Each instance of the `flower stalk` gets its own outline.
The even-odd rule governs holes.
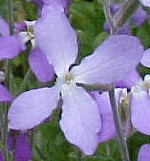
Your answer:
[[[130,161],[130,159],[127,145],[126,138],[126,137],[122,129],[122,126],[120,118],[118,114],[118,112],[116,102],[114,88],[113,84],[109,91],[109,95],[112,109],[113,113],[114,120],[116,129],[116,132],[118,136],[118,140],[120,145],[121,155],[122,155],[123,161]]]
[[[3,149],[3,153],[4,161],[9,161],[9,157],[8,144],[8,128],[7,130],[8,124],[7,119],[8,107],[5,103],[3,106],[2,116],[1,114],[2,128],[2,132],[1,136],[2,134]],[[8,19],[10,34],[11,36],[13,33],[13,7],[12,0],[7,0],[7,5],[8,15]],[[6,86],[9,88],[7,89],[11,89],[11,61],[7,60],[6,59],[4,70],[5,68],[6,82]]]

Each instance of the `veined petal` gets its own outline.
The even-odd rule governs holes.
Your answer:
[[[13,35],[15,36],[0,37],[0,60],[8,59],[12,59],[16,57],[21,51],[25,50],[26,46],[25,48],[25,43],[24,45],[19,35]]]
[[[35,28],[35,37],[37,45],[39,46],[41,51],[47,56],[49,63],[53,65],[57,75],[61,75],[69,69],[70,65],[74,63],[77,56],[78,50],[76,35],[74,31],[70,25],[68,20],[66,16],[62,10],[49,6],[44,6],[42,11],[42,16],[37,22],[37,24]]]
[[[29,56],[29,63],[32,70],[35,74],[39,81],[43,82],[47,82],[51,80],[52,80],[52,79],[54,75],[54,71],[53,66],[49,64],[44,54],[36,47],[37,48],[34,48],[31,52]]]
[[[97,48],[93,54],[83,59],[80,65],[79,66],[75,66],[71,71],[74,76],[77,83],[92,84],[107,84],[118,81],[122,79],[128,75],[136,66],[139,63],[143,53],[143,47],[140,42],[138,38],[132,36],[122,35],[118,35],[116,36],[112,36],[110,37],[103,43]]]
[[[140,149],[138,156],[138,161],[149,161],[150,157],[150,144],[147,144],[143,145]]]
[[[6,21],[3,20],[1,16],[0,17],[0,34],[3,36],[9,36],[10,35],[9,28],[8,23],[7,25]]]
[[[146,49],[148,50],[145,50],[141,61],[142,65],[143,65],[150,68],[150,49]]]
[[[149,118],[150,112],[150,97],[146,91],[141,91],[139,92],[134,92],[132,93],[131,104],[131,120],[133,125],[136,129],[142,133],[147,134],[145,135],[150,135],[150,126],[149,121],[150,123],[150,116]]]
[[[149,7],[150,7],[150,1],[148,0],[139,0],[144,6]]]
[[[11,102],[13,98],[12,97],[12,96],[7,89],[7,88],[0,84],[0,100],[1,104],[3,102]]]
[[[86,154],[89,155],[93,154],[97,146],[98,142],[98,133],[100,132],[101,126],[101,121],[98,109],[98,105],[90,95],[80,87],[70,85],[63,88],[62,95],[63,102],[62,111],[62,115],[60,123],[61,128],[63,131],[68,141],[77,146]]]
[[[54,109],[56,108],[58,100],[59,100],[59,94],[55,86],[51,88],[46,88],[36,89],[29,91],[23,93],[15,99],[10,108],[8,113],[9,127],[10,128],[16,130],[20,130],[24,131],[28,129],[30,129],[41,123],[43,121],[49,116],[50,116]]]

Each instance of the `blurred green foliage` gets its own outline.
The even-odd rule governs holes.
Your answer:
[[[61,110],[59,109],[54,112],[52,117],[45,123],[41,125],[35,129],[31,132],[33,137],[31,146],[33,150],[33,161],[121,161],[121,159],[117,141],[116,139],[104,144],[100,144],[94,156],[85,156],[81,153],[79,149],[72,145],[68,143],[60,129],[59,124],[59,120],[61,116]],[[105,17],[102,6],[98,2],[97,0],[90,1],[82,0],[74,0],[69,10],[69,15],[70,21],[72,25],[76,31],[78,36],[80,54],[77,61],[79,61],[87,55],[91,54],[98,45],[110,35],[103,30],[103,25],[105,21]],[[19,57],[12,61],[13,66],[12,69],[13,74],[12,78],[13,84],[12,91],[14,95],[18,95],[21,91],[25,91],[34,88],[44,86],[47,84],[40,84],[36,79],[33,74],[29,71],[28,58],[29,51],[22,53]],[[24,0],[13,0],[14,14],[14,22],[25,20],[33,20],[37,18],[37,9],[35,5],[31,3],[28,3]],[[128,145],[132,161],[136,161],[138,151],[141,145],[146,143],[150,143],[150,137],[137,133],[129,138]],[[146,48],[150,47],[150,21],[146,21],[142,27],[138,28],[133,25],[132,31],[133,35],[135,35],[139,37],[145,47]],[[6,20],[8,19],[7,4],[7,0],[0,0],[0,13]],[[139,65],[138,70],[143,77],[146,73],[150,73],[149,69]],[[24,78],[24,77],[28,76],[29,73],[29,80],[26,85],[22,87],[21,84]],[[30,48],[30,44],[28,44],[28,48]]]

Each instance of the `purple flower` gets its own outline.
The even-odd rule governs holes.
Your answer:
[[[27,136],[25,134],[21,134],[21,136],[20,134],[18,138],[17,136],[16,152],[16,161],[28,161],[31,157],[31,151],[29,151],[29,144],[28,146],[25,140]],[[6,87],[1,84],[0,85],[0,103],[12,102],[13,99],[11,94],[9,92]],[[0,82],[2,83],[4,81],[5,77],[4,73],[1,70],[0,73]],[[9,136],[8,141],[8,145],[11,150],[12,147],[12,139],[11,135],[7,135]],[[3,161],[2,153],[0,151],[0,161]]]
[[[150,75],[146,75],[143,82],[142,79],[137,86],[133,87],[132,86],[131,93],[131,119],[132,123],[135,128],[136,129],[142,133],[147,134],[145,135],[150,135],[150,127],[148,123],[150,120],[150,116],[149,118],[150,112],[149,106],[150,104],[150,97],[149,93],[150,81]]]
[[[141,3],[142,4],[147,7],[150,7],[150,1],[148,0],[139,0]]]
[[[0,85],[0,103],[11,102],[12,100],[12,96],[9,92],[6,87],[1,84]]]
[[[143,145],[140,149],[138,156],[138,161],[149,161],[150,157],[150,144],[147,144]]]
[[[13,98],[12,97],[12,96],[5,86],[1,84],[3,83],[2,82],[5,80],[5,76],[4,72],[0,71],[0,103],[11,102]]]
[[[32,152],[31,154],[31,149],[29,143],[28,137],[27,134],[23,134],[23,133],[19,135],[16,139],[16,145],[15,150],[16,148],[15,155],[16,161],[27,161],[31,160]]]
[[[11,154],[12,151],[15,151],[15,157],[14,155],[15,161],[27,161],[31,160],[32,154],[30,146],[28,140],[28,135],[24,133],[19,134],[15,139],[14,136],[10,135],[12,134],[10,132],[8,135],[8,150]],[[0,151],[0,161],[4,161],[2,153]],[[14,142],[14,138],[15,140],[15,145]]]
[[[36,22],[34,21],[30,22],[26,21],[15,25],[15,29],[20,32],[13,35],[14,36],[9,36],[9,31],[7,23],[2,19],[1,18],[0,25],[0,33],[4,36],[0,37],[0,60],[8,59],[12,59],[18,56],[22,51],[26,49],[25,43],[30,40],[33,46],[29,56],[29,63],[32,70],[35,74],[39,81],[44,82],[46,82],[52,79],[54,75],[54,73],[52,65],[49,64],[44,54],[43,54],[35,43],[34,35],[32,31],[34,28]],[[27,31],[21,31],[21,29],[27,29]]]
[[[109,94],[108,92],[98,93],[100,92],[92,92],[92,95],[96,102],[97,102],[99,109],[99,111],[101,118],[102,125],[101,130],[99,134],[99,143],[105,142],[111,140],[109,139],[113,139],[117,136],[114,121],[113,114],[110,101]],[[115,88],[116,104],[118,109],[122,127],[122,129],[126,137],[130,136],[131,132],[130,116],[128,114],[128,110],[129,110],[126,104],[128,103],[127,92],[127,90],[125,89]]]
[[[146,50],[145,49],[141,62],[141,64],[149,68],[150,68],[150,48]]]
[[[86,90],[76,84],[78,83],[85,84],[108,84],[124,78],[129,72],[133,70],[142,57],[143,47],[136,37],[123,35],[115,36],[111,36],[96,49],[93,54],[83,59],[79,66],[73,66],[77,57],[78,51],[77,37],[63,11],[49,6],[44,6],[41,17],[38,21],[35,30],[35,35],[37,42],[36,42],[40,49],[46,56],[48,60],[54,67],[55,72],[57,76],[55,86],[48,88],[35,89],[24,93],[17,97],[12,104],[8,113],[9,128],[24,131],[33,128],[42,122],[51,115],[53,111],[57,106],[58,102],[61,98],[63,102],[62,107],[62,113],[60,123],[61,128],[65,136],[69,142],[79,147],[84,153],[89,155],[93,153],[95,150],[99,141],[99,133],[101,130],[101,120],[97,103]]]
[[[136,12],[135,12],[133,16],[131,16],[130,21],[126,22],[123,27],[118,30],[117,33],[118,34],[124,34],[131,35],[131,22],[132,22],[138,27],[139,27],[144,23],[148,16],[147,12],[146,12],[141,8],[143,7],[139,7]],[[111,6],[111,12],[113,16],[117,14],[117,13],[120,9],[121,7],[118,5],[114,4],[112,5]],[[110,24],[107,22],[105,22],[104,26],[104,30],[109,33],[110,31]]]
[[[150,135],[150,127],[148,123],[150,121],[149,118],[150,112],[149,108],[150,102],[150,75],[146,75],[144,78],[144,80],[141,79],[137,85],[131,88],[131,95],[132,93],[131,102],[131,120],[134,127],[139,131],[147,135]],[[141,63],[145,66],[150,68],[150,49],[146,49],[148,50],[145,50],[143,56],[141,60]]]

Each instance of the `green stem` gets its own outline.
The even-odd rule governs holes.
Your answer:
[[[3,107],[1,118],[2,124],[2,135],[3,149],[3,153],[4,161],[9,161],[9,157],[8,144],[8,127],[7,129],[8,125],[7,118],[8,109],[8,105],[4,104]],[[8,17],[8,20],[10,32],[11,36],[13,33],[13,9],[12,0],[7,0]],[[8,59],[5,63],[5,68],[6,82],[6,86],[9,88],[7,89],[11,89],[11,61],[8,61]]]
[[[32,72],[30,68],[29,68],[25,75],[23,80],[20,86],[20,88],[21,92],[23,88],[24,89],[27,85],[29,81],[31,76],[32,76]],[[19,90],[19,92],[20,92],[20,91]]]
[[[7,131],[7,112],[8,110],[7,105],[3,104],[2,107],[1,117],[2,131],[1,138],[2,136],[2,141],[3,147],[2,145],[3,149],[3,153],[4,161],[9,161],[9,157],[8,146],[7,142],[8,144]]]
[[[76,85],[84,88],[88,91],[99,91],[104,92],[105,91],[109,91],[110,87],[110,85],[97,85],[99,84],[88,85],[80,83],[76,83],[78,84]]]
[[[113,84],[109,91],[109,95],[112,108],[113,115],[114,119],[115,126],[116,128],[116,132],[117,134],[120,147],[120,149],[123,161],[130,161],[130,159],[127,145],[126,138],[126,137],[122,129],[122,126],[120,118],[118,112],[116,102],[114,89]]]
[[[125,2],[124,2],[122,6],[121,7],[120,11],[116,14],[114,18],[115,20],[115,28],[119,28],[123,27],[123,26],[127,21],[133,14],[136,10],[138,8],[138,4],[139,4],[138,0],[129,0]]]
[[[10,34],[12,35],[14,31],[13,28],[13,5],[12,0],[7,0],[7,4],[8,14],[8,19]]]
[[[106,20],[110,25],[110,31],[111,35],[115,34],[117,30],[115,27],[115,23],[114,22],[113,17],[110,10],[110,3],[111,5],[110,1],[105,1],[101,4],[103,4],[103,9],[105,14]]]

